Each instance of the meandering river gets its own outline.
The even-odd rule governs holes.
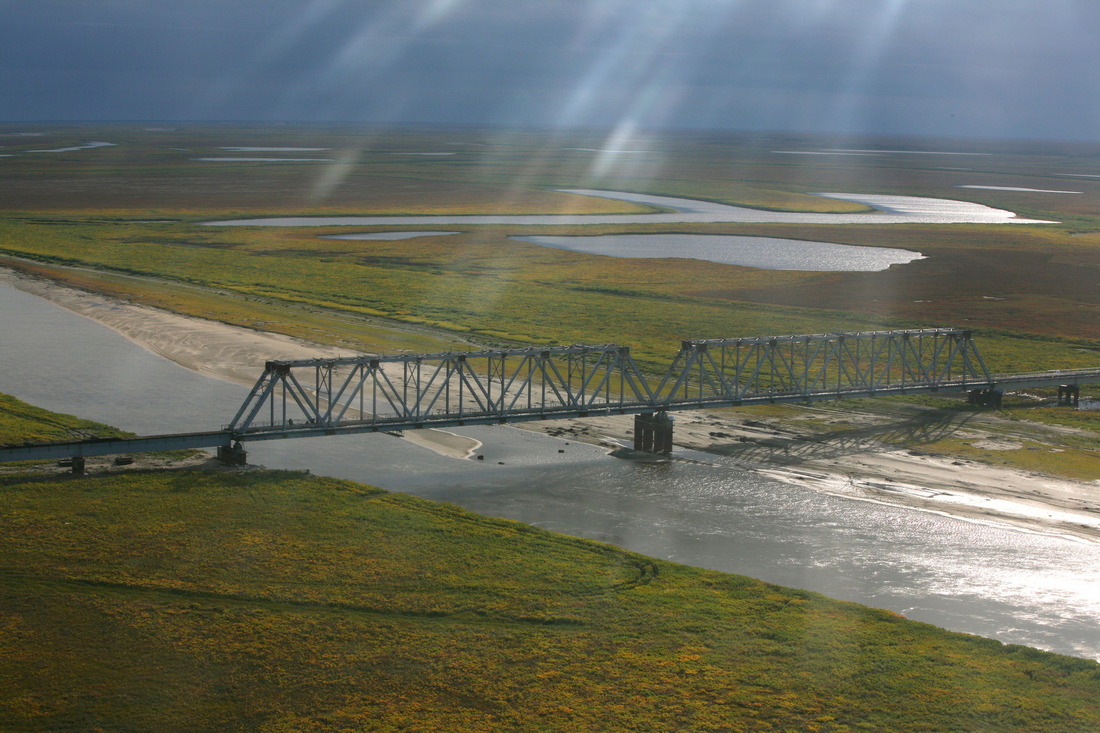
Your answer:
[[[866,194],[822,193],[817,195],[862,203],[873,208],[874,212],[847,214],[773,211],[746,208],[699,200],[644,194],[586,189],[560,189],[566,193],[628,201],[666,209],[674,213],[612,214],[495,215],[366,216],[257,218],[204,222],[208,226],[430,226],[459,224],[478,225],[541,225],[728,223],[779,223],[817,225],[850,224],[948,224],[985,223],[1037,224],[1053,222],[1020,218],[1013,212],[964,201],[919,197]]]
[[[747,575],[895,611],[943,627],[1078,656],[1100,657],[1100,544],[973,523],[934,514],[824,495],[749,472],[721,457],[678,451],[699,461],[643,465],[612,458],[599,448],[505,427],[478,427],[456,430],[482,441],[483,461],[449,459],[385,434],[266,442],[249,445],[250,461],[276,468],[306,469],[455,503],[484,514],[507,517],[562,532],[601,540],[657,557]],[[0,390],[49,409],[76,414],[145,434],[216,429],[228,421],[248,390],[193,373],[146,351],[107,328],[26,293],[0,285]]]

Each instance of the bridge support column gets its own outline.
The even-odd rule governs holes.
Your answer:
[[[1079,385],[1074,385],[1065,384],[1058,386],[1058,406],[1068,406],[1077,407],[1079,404]]]
[[[247,453],[244,449],[241,443],[238,441],[231,446],[218,446],[217,453],[217,459],[229,465],[247,465]]]
[[[968,403],[986,407],[1000,408],[1002,404],[1003,392],[993,389],[981,389],[977,390],[968,390]]]
[[[635,416],[634,427],[634,450],[668,456],[672,454],[673,442],[673,420],[664,412],[657,413],[643,413]]]

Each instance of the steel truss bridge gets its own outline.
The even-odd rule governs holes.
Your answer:
[[[529,348],[270,362],[227,427],[217,431],[125,439],[111,439],[0,448],[0,462],[44,458],[64,458],[184,448],[217,447],[223,460],[244,462],[242,442],[368,432],[380,432],[606,415],[635,414],[635,448],[664,454],[671,450],[671,411],[768,403],[799,402],[958,390],[969,391],[972,401],[995,405],[1004,391],[1037,386],[1058,386],[1061,404],[1076,404],[1080,384],[1100,383],[1100,368],[991,376],[968,330],[944,328],[685,341],[661,378],[646,377],[627,347],[612,345]]]

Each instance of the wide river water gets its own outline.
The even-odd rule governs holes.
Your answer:
[[[249,443],[249,461],[275,468],[304,469],[458,504],[480,513],[511,518],[561,532],[597,539],[656,557],[746,575],[899,612],[913,619],[952,629],[1083,657],[1100,658],[1100,544],[967,522],[945,516],[825,495],[749,472],[720,457],[680,450],[676,454],[700,461],[642,464],[614,459],[598,448],[507,427],[480,427],[455,430],[482,441],[484,461],[450,459],[383,434]],[[216,429],[228,422],[248,391],[243,387],[203,377],[138,347],[111,330],[32,295],[0,285],[0,390],[49,409],[75,414],[146,434]]]

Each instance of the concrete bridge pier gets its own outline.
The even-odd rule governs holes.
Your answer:
[[[1002,406],[1003,392],[993,389],[977,389],[968,391],[968,403],[986,407],[1000,408]]]
[[[1064,384],[1058,386],[1058,405],[1076,407],[1079,405],[1080,393],[1079,386],[1075,384]]]
[[[673,421],[665,411],[655,413],[643,413],[635,415],[634,428],[634,450],[644,452],[667,456],[671,455],[673,446]]]
[[[247,453],[240,442],[236,441],[232,446],[225,445],[217,447],[217,459],[222,462],[228,465],[235,465],[242,466],[247,465]]]

